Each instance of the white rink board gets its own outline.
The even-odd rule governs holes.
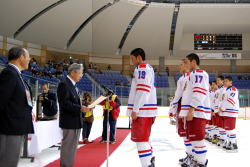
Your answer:
[[[239,114],[239,118],[250,119],[250,107],[244,107],[240,108]],[[169,107],[158,107],[158,116],[161,117],[168,117],[168,115]],[[103,115],[103,113],[102,106],[99,105],[95,107],[94,111],[94,115],[95,117],[99,117]],[[124,118],[125,115],[126,117],[127,107],[128,106],[121,106],[120,109],[120,118]]]

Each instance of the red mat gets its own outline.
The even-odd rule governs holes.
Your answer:
[[[94,143],[89,144],[79,148],[77,151],[76,156],[74,167],[99,167],[106,159],[106,143],[99,143],[99,142],[101,139],[101,137],[100,137],[96,139],[95,138]],[[114,144],[110,144],[109,153],[110,156],[118,147],[124,140],[130,132],[130,130],[124,129],[117,129],[116,134],[116,143]],[[57,160],[45,166],[48,167],[59,167],[60,165],[60,159]]]

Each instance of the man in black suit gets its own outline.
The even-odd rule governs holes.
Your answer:
[[[61,152],[60,157],[61,157],[60,164],[61,167],[72,167],[74,163],[77,146],[79,139],[82,126],[82,114],[90,110],[86,107],[81,105],[81,101],[80,96],[78,90],[76,86],[76,82],[80,81],[83,75],[83,65],[75,63],[68,68],[68,74],[67,78],[63,81],[59,83],[57,91],[58,100],[59,104],[59,112],[60,110],[59,121],[60,127],[63,131],[63,136],[61,148]]]
[[[32,119],[32,103],[32,99],[31,90],[29,86],[23,79],[21,75],[22,70],[28,69],[28,65],[30,60],[30,56],[27,50],[23,48],[18,47],[14,47],[9,50],[8,55],[8,60],[9,64],[0,74],[0,166],[9,167],[16,167],[18,163],[19,158],[22,144],[24,139],[24,135],[30,133],[34,133]]]

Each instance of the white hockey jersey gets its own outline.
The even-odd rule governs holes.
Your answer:
[[[219,97],[223,88],[223,86],[219,87],[218,88],[215,92],[214,106],[214,112],[217,113],[218,113],[219,109]]]
[[[214,110],[215,98],[215,93],[216,91],[209,90],[211,91],[209,91],[210,99],[210,107],[213,111]]]
[[[237,88],[233,86],[226,88],[225,95],[225,97],[221,104],[222,114],[220,115],[224,116],[231,117],[236,117],[238,116],[239,108],[239,97],[238,99],[239,94]]]
[[[131,117],[131,111],[136,112],[138,117],[155,117],[157,114],[157,98],[155,84],[155,77],[153,68],[148,64],[140,64],[135,68],[133,77],[129,96],[128,103],[127,115]]]
[[[181,107],[180,117],[186,117],[189,110],[191,106],[195,108],[194,115],[194,117],[199,118],[201,118],[209,120],[211,119],[210,97],[209,96],[209,77],[206,71],[199,69],[198,69],[191,72],[184,90],[182,98]]]
[[[219,109],[220,108],[221,108],[222,103],[225,99],[227,87],[223,86],[222,86],[219,92],[218,101],[218,111]],[[221,116],[223,116],[223,113],[221,112],[218,114]]]
[[[188,72],[186,73],[185,73],[182,75],[181,76],[178,80],[177,83],[177,87],[176,89],[174,98],[170,105],[170,108],[169,113],[171,113],[176,114],[177,112],[179,99],[180,100],[182,97],[185,85],[185,81],[187,80],[190,73]]]

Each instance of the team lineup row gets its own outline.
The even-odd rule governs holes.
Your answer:
[[[237,148],[235,129],[236,119],[239,109],[238,91],[236,87],[232,86],[232,79],[229,75],[228,77],[218,76],[217,79],[209,84],[209,78],[207,72],[199,68],[199,58],[196,54],[191,54],[186,57],[192,57],[192,61],[188,61],[188,58],[183,60],[180,65],[180,72],[184,74],[179,79],[177,83],[177,87],[173,101],[171,102],[170,111],[169,111],[171,121],[176,120],[179,136],[183,138],[186,149],[187,156],[184,158],[179,160],[182,167],[206,167],[208,162],[206,156],[207,151],[205,143],[205,139],[231,152],[233,151],[237,151],[238,147]]]

